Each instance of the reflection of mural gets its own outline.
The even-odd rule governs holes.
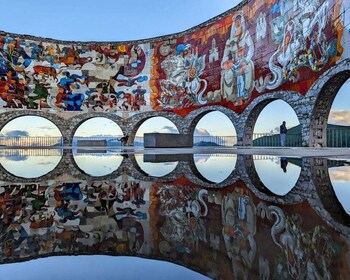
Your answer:
[[[9,257],[29,258],[34,254],[47,254],[57,252],[66,253],[76,251],[88,253],[92,248],[98,248],[103,252],[109,250],[114,253],[133,254],[139,252],[144,246],[144,233],[143,224],[148,218],[146,211],[147,206],[144,197],[145,189],[137,182],[124,183],[115,181],[107,182],[94,182],[90,185],[85,182],[69,183],[54,185],[29,184],[25,185],[4,185],[0,187],[0,214],[2,218],[0,223],[2,256],[0,261],[5,261]]]
[[[273,205],[267,205],[253,197],[243,184],[239,183],[226,189],[206,191],[196,187],[175,183],[177,184],[153,184],[151,196],[154,215],[152,225],[158,229],[153,232],[153,237],[159,248],[154,248],[162,258],[174,259],[192,268],[196,268],[213,278],[227,279],[308,279],[320,277],[327,279],[327,275],[337,275],[341,269],[333,267],[330,262],[341,259],[340,248],[346,245],[327,230],[327,226],[318,224],[316,216],[311,217],[307,206],[301,205],[300,209],[290,214],[281,208]],[[197,200],[196,215],[188,211],[188,206],[192,204]],[[217,267],[220,263],[220,270],[208,271],[209,268]]]
[[[222,232],[228,256],[232,263],[232,268],[235,279],[248,279],[249,269],[251,271],[257,251],[257,245],[254,236],[256,232],[256,221],[255,206],[248,194],[244,194],[242,189],[237,188],[235,192],[230,193],[226,196],[224,198],[222,202],[222,208],[223,228]]]
[[[300,226],[302,220],[301,216],[297,216],[287,217],[281,208],[274,206],[268,206],[261,201],[258,206],[258,214],[263,218],[267,218],[275,221],[271,229],[271,236],[274,242],[282,251],[275,264],[274,278],[281,279],[331,279],[331,269],[330,262],[337,252],[339,244],[336,244],[323,226],[317,226],[308,232],[304,231]]]
[[[164,224],[160,229],[160,231],[165,240],[162,244],[163,246],[165,242],[176,242],[176,251],[183,253],[191,253],[192,248],[197,248],[198,250],[199,241],[206,241],[206,231],[203,219],[207,214],[208,211],[206,203],[203,198],[207,194],[206,190],[202,189],[198,191],[194,190],[182,189],[176,186],[164,185],[158,190],[157,194],[159,197],[161,205],[159,214],[167,219]]]
[[[202,189],[182,177],[172,182],[151,184],[150,182],[136,181],[130,177],[124,176],[110,181],[85,181],[62,183],[47,182],[31,184],[0,184],[0,263],[16,262],[51,255],[94,254],[141,256],[171,261],[198,271],[214,279],[330,279],[330,276],[337,275],[339,279],[345,279],[349,272],[349,265],[346,260],[349,249],[342,237],[323,222],[306,203],[296,205],[279,206],[262,202],[253,195],[241,180],[225,189]]]
[[[64,42],[0,33],[0,108],[24,108],[36,110],[52,109],[66,111],[128,111],[167,110],[183,115],[198,107],[214,104],[221,105],[240,112],[257,96],[273,90],[294,90],[302,94],[306,93],[312,83],[325,71],[335,64],[341,58],[348,58],[349,48],[347,42],[349,37],[348,22],[349,7],[346,0],[271,0],[267,1],[250,1],[239,9],[227,13],[224,17],[183,34],[164,37],[164,41],[158,40],[146,40],[141,44],[131,42],[127,45],[116,43],[82,43]]]

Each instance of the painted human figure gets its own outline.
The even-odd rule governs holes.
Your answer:
[[[226,42],[223,58],[221,62],[222,71],[221,74],[221,93],[225,99],[234,102],[238,99],[239,103],[244,99],[249,98],[249,95],[253,89],[254,69],[254,65],[252,59],[254,52],[254,46],[249,31],[247,30],[245,20],[243,14],[240,13],[233,17],[233,24],[232,24],[230,37]]]
[[[212,46],[210,50],[209,51],[209,63],[212,62],[217,61],[219,59],[219,55],[218,48],[216,45],[216,41],[214,37],[212,40]]]

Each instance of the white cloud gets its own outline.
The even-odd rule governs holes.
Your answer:
[[[7,137],[26,137],[30,136],[28,132],[27,131],[19,130],[13,130],[11,131],[7,131],[6,134]]]
[[[333,183],[335,182],[340,183],[346,183],[350,182],[350,167],[346,166],[348,167],[338,167],[334,169],[330,169],[329,172],[330,178]]]
[[[196,127],[194,134],[194,136],[212,136],[206,129],[202,128],[198,128],[198,130]]]
[[[169,126],[164,126],[161,130],[165,132],[166,133],[172,133],[177,134],[179,133],[177,129],[175,128],[177,127]]]
[[[350,111],[346,110],[331,110],[329,117],[329,123],[339,125],[350,125]]]

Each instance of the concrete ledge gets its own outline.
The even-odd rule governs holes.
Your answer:
[[[150,154],[144,154],[144,162],[151,162],[156,163],[163,162],[167,162],[186,161],[191,161],[189,160],[193,159],[193,154]]]
[[[107,141],[105,140],[78,140],[77,142],[77,146],[80,147],[99,147],[101,146],[106,147],[107,145]]]
[[[147,148],[179,148],[192,147],[193,145],[193,139],[190,135],[184,134],[161,133],[160,133],[145,133],[144,136],[144,147]]]

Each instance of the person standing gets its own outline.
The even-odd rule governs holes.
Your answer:
[[[280,143],[283,148],[285,145],[286,136],[287,132],[286,123],[284,120],[280,126]]]

